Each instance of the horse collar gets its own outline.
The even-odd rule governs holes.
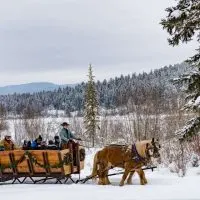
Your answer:
[[[145,162],[146,160],[146,159],[139,155],[138,150],[137,152],[136,144],[133,144],[132,147],[132,159],[136,161],[137,162]]]

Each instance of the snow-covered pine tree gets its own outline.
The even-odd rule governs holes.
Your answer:
[[[200,44],[200,0],[178,0],[176,6],[167,8],[168,16],[164,19],[162,19],[161,23],[163,27],[171,36],[168,40],[170,45],[174,46],[179,44],[180,42],[185,43],[189,42],[197,35],[197,40]],[[190,74],[184,74],[183,76],[176,80],[176,82],[180,83],[186,87],[186,91],[187,95],[186,99],[187,103],[186,103],[184,108],[188,110],[196,113],[195,117],[188,121],[185,127],[177,132],[178,135],[182,141],[189,139],[195,135],[199,133],[200,127],[200,49],[198,47],[197,52],[194,56],[187,60],[194,69]]]
[[[96,88],[94,80],[94,78],[91,64],[90,63],[89,68],[88,81],[86,86],[85,95],[84,115],[84,122],[86,133],[90,138],[92,142],[92,146],[94,147],[95,143],[96,131],[97,131],[99,119],[98,118],[98,102]]]
[[[0,104],[0,140],[1,138],[1,132],[7,130],[8,128],[8,123],[6,122],[7,114],[6,108],[5,108],[3,104]]]

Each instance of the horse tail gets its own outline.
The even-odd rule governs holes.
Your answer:
[[[98,174],[98,165],[99,161],[98,156],[99,152],[97,152],[94,157],[93,166],[93,168],[91,176],[93,179],[96,179],[96,177]]]

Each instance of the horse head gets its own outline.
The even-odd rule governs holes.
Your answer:
[[[146,145],[146,153],[148,157],[153,158],[159,160],[160,158],[160,152],[159,152],[161,148],[161,144],[160,146],[159,141],[158,139],[151,138],[153,139],[149,141]]]

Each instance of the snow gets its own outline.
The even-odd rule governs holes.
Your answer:
[[[60,110],[50,109],[52,110],[47,110],[47,115],[53,116],[57,116],[64,117],[65,115],[65,111],[64,110]]]
[[[199,106],[200,104],[200,96],[198,96],[195,101],[194,104],[195,106]]]
[[[200,96],[198,96],[195,100],[193,96],[192,99],[188,101],[186,105],[185,106],[186,109],[190,108],[189,109],[196,107],[198,107],[199,109],[200,103]],[[188,95],[188,98],[191,98],[191,95]]]
[[[0,195],[1,199],[10,200],[28,200],[42,199],[55,200],[72,199],[76,200],[80,199],[87,200],[133,200],[137,199],[144,200],[163,200],[187,200],[191,199],[195,200],[200,199],[199,183],[200,181],[200,168],[192,168],[188,171],[187,176],[182,178],[178,177],[176,173],[170,173],[168,169],[164,168],[159,168],[153,172],[149,171],[145,171],[146,176],[148,181],[148,184],[144,186],[140,185],[136,174],[133,178],[133,185],[126,185],[122,187],[118,186],[122,175],[115,176],[110,178],[112,185],[106,186],[99,186],[94,181],[90,181],[85,184],[74,184],[70,183],[63,185],[56,185],[51,183],[47,184],[37,184],[39,185],[27,184],[21,185],[17,184],[13,185],[9,184],[0,186]],[[91,174],[93,156],[97,149],[95,151],[94,149],[90,150],[87,149],[87,155],[85,163],[85,169],[81,172],[81,177]]]
[[[181,12],[178,10],[174,10],[173,13],[173,17],[178,18],[180,16]]]

